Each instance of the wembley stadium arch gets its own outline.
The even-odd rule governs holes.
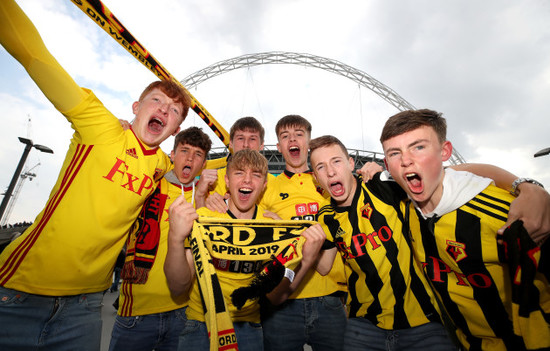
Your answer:
[[[343,76],[370,90],[400,111],[416,108],[390,88],[366,73],[353,67],[332,59],[304,53],[273,51],[261,53],[248,54],[221,61],[199,70],[184,78],[181,82],[187,89],[195,88],[204,81],[234,70],[262,65],[278,64],[297,65],[317,68]],[[349,149],[350,156],[354,157],[357,166],[361,166],[366,162],[372,161],[380,163],[384,155],[376,152]],[[270,170],[279,173],[284,167],[284,161],[278,152],[267,146],[264,153],[270,162]],[[465,163],[463,158],[455,148],[449,161],[451,165]],[[213,158],[223,157],[228,152],[225,148],[221,150],[214,149],[209,157]]]

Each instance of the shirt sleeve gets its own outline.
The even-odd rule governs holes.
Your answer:
[[[12,0],[1,0],[0,5],[0,43],[25,69],[33,80],[45,95],[59,111],[65,112],[75,107],[86,98],[88,94],[82,90],[51,54],[43,43],[39,33],[31,21],[16,3]]]

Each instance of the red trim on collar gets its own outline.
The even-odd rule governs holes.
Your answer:
[[[147,147],[137,136],[133,130],[131,126],[130,129],[134,135],[139,144],[143,154],[147,156],[151,155],[155,155],[159,147],[158,146],[152,149],[147,149]]]

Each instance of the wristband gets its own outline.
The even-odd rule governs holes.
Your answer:
[[[294,271],[291,270],[287,268],[285,268],[285,270],[284,277],[288,278],[291,283],[293,282],[295,274]]]
[[[543,188],[544,190],[544,186],[539,182],[535,180],[530,178],[526,178],[520,177],[521,178],[517,178],[512,184],[512,187],[510,193],[515,196],[519,196],[517,187],[521,184],[526,182],[534,184],[539,186]]]

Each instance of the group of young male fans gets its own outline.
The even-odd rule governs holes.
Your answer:
[[[128,129],[90,91],[77,85],[46,48],[33,24],[13,0],[0,1],[0,43],[23,67],[53,105],[68,119],[74,132],[62,169],[46,205],[32,225],[0,254],[0,350],[100,350],[103,293],[111,286],[112,269],[121,249],[126,247],[119,306],[109,350],[301,350],[307,343],[315,350],[550,350],[550,274],[547,237],[550,230],[550,196],[538,182],[486,165],[442,166],[452,155],[452,145],[446,138],[446,123],[441,114],[431,110],[408,110],[388,118],[381,135],[387,172],[370,164],[358,170],[340,139],[328,135],[311,139],[312,125],[300,115],[285,115],[276,125],[277,147],[286,161],[283,174],[271,176],[263,154],[264,129],[254,117],[239,118],[231,128],[227,166],[217,170],[204,169],[212,140],[197,126],[179,132],[190,106],[190,98],[178,85],[168,81],[152,82],[132,106],[135,117]],[[158,146],[171,135],[176,138],[169,158]]]

